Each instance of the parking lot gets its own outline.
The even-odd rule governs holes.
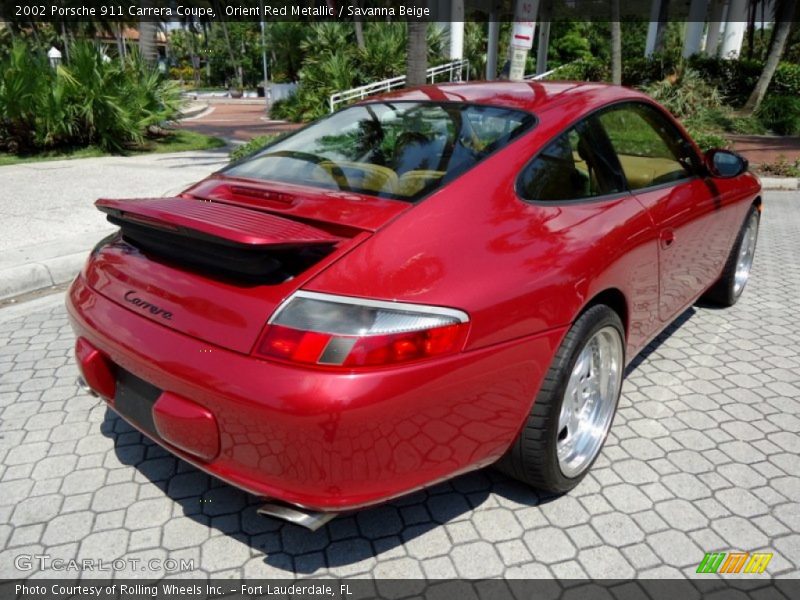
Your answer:
[[[184,559],[195,568],[181,575],[273,578],[319,576],[430,577],[543,577],[580,578],[677,577],[693,575],[706,552],[773,552],[766,572],[774,576],[800,577],[800,323],[797,312],[800,295],[800,194],[794,192],[767,192],[753,276],[740,303],[727,311],[698,305],[686,312],[631,365],[611,437],[592,472],[578,488],[563,497],[543,497],[491,470],[475,472],[383,506],[337,518],[315,533],[255,514],[259,500],[207,476],[144,439],[97,400],[78,390],[72,352],[73,341],[60,294],[0,311],[0,577],[77,575],[18,560],[20,556],[47,554],[54,559],[126,559],[114,577],[161,577]],[[99,571],[82,575],[107,577],[113,573]]]

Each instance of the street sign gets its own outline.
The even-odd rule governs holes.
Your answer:
[[[513,26],[511,44],[515,46],[528,50],[532,49],[535,24],[533,21],[524,21],[522,22],[514,22]]]

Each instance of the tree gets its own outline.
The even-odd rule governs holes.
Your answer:
[[[417,86],[426,84],[427,68],[427,23],[415,20],[411,20],[408,24],[407,69],[407,78],[406,82],[408,86]]]
[[[616,85],[621,85],[622,75],[622,45],[621,34],[620,11],[620,0],[611,0],[611,59],[612,83]]]
[[[354,27],[358,49],[362,51],[366,49],[366,45],[364,35],[364,31],[363,22],[360,17],[354,17]],[[357,8],[361,8],[362,4],[359,0],[355,0],[352,5]]]
[[[765,95],[785,49],[797,7],[797,0],[778,0],[776,4],[774,26],[768,55],[761,74],[750,96],[744,106],[742,112],[746,115],[754,113],[759,107]]]
[[[227,23],[225,20],[217,21],[221,27],[231,68],[233,68],[236,76],[236,89],[243,89],[244,84],[243,79],[243,70],[240,62],[236,57],[231,41]],[[212,2],[215,14],[224,14],[218,0]]]
[[[156,29],[156,24],[144,18],[139,22],[139,48],[141,56],[148,62],[155,62],[157,55],[155,43]]]
[[[664,52],[666,44],[666,31],[668,22],[669,8],[670,0],[661,0],[658,6],[658,12],[655,44],[654,45],[654,53],[658,54]]]

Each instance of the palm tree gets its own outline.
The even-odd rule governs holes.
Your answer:
[[[156,27],[155,23],[144,18],[140,18],[138,27],[139,31],[139,46],[140,54],[145,61],[152,63],[157,59],[156,43]],[[145,0],[141,3],[143,8],[149,8],[152,4],[150,0]]]
[[[354,17],[354,27],[358,49],[362,51],[366,49],[366,45],[364,35],[364,31],[363,22],[360,17]],[[359,0],[355,0],[352,5],[361,9],[362,4]]]
[[[410,19],[408,23],[407,68],[407,77],[406,82],[408,86],[417,86],[426,84],[427,68],[427,23]]]
[[[156,24],[153,22],[145,19],[141,19],[139,25],[139,48],[141,56],[148,62],[153,62],[156,60],[157,54],[155,43],[156,29]]]
[[[746,115],[754,113],[759,107],[765,95],[785,49],[797,8],[797,0],[777,0],[775,11],[775,21],[767,59],[758,81],[755,86],[742,111]]]
[[[610,25],[611,31],[611,61],[612,83],[616,85],[621,85],[622,69],[621,29],[620,18],[620,0],[611,0],[611,21]]]
[[[233,49],[226,20],[220,20],[218,22],[222,29],[224,39],[230,65],[234,70],[236,78],[236,89],[240,90],[243,89],[243,71],[241,61],[237,59]],[[214,13],[218,15],[224,14],[218,0],[213,0],[212,4],[214,8]]]

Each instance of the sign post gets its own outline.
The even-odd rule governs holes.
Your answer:
[[[528,53],[532,49],[535,26],[535,20],[538,12],[539,0],[515,0],[515,13],[511,41],[509,49],[509,79],[513,81],[523,80]]]

